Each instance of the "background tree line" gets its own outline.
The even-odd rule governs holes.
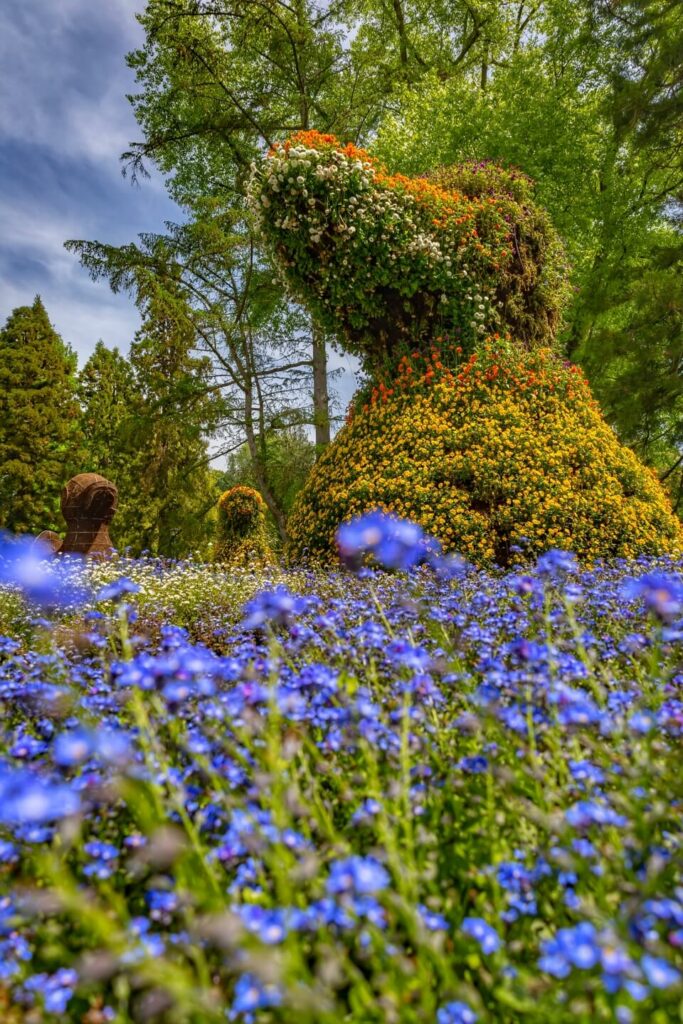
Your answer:
[[[675,0],[265,0],[149,0],[140,17],[146,43],[128,57],[139,86],[131,101],[143,136],[123,157],[125,171],[142,180],[151,162],[163,173],[170,193],[183,210],[183,222],[119,248],[86,239],[67,243],[91,274],[133,294],[144,320],[128,360],[99,348],[79,382],[81,408],[90,409],[91,432],[105,420],[107,395],[132,387],[138,425],[122,433],[117,451],[130,451],[145,436],[145,453],[124,461],[147,496],[129,520],[148,524],[135,540],[169,554],[182,551],[188,535],[177,523],[203,514],[195,503],[208,487],[199,483],[208,439],[231,459],[228,477],[254,481],[268,504],[276,530],[284,536],[292,488],[284,489],[283,460],[292,459],[291,484],[311,461],[307,430],[321,449],[330,439],[329,356],[334,344],[286,292],[254,235],[244,196],[251,163],[273,143],[299,129],[316,128],[373,148],[393,169],[413,174],[466,159],[492,158],[530,173],[568,248],[574,295],[563,332],[568,356],[583,365],[612,425],[667,482],[677,508],[683,507],[682,325],[683,97],[683,6]],[[182,450],[187,454],[178,476],[168,468]]]
[[[211,468],[221,450],[215,437],[226,416],[225,402],[212,377],[209,360],[196,355],[196,336],[186,308],[169,284],[158,290],[152,280],[140,298],[142,322],[126,356],[100,341],[80,372],[73,352],[54,329],[39,297],[29,306],[14,309],[0,335],[0,528],[23,534],[49,529],[64,532],[59,506],[60,489],[71,475],[85,471],[99,472],[118,484],[120,504],[110,532],[118,549],[177,558],[196,552],[206,557],[213,541],[216,500],[223,489],[240,481],[257,485],[247,445],[235,447],[222,462],[223,469]],[[263,437],[264,457],[273,498],[285,516],[312,463],[315,447],[299,426]]]

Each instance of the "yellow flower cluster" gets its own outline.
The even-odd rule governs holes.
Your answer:
[[[248,566],[270,564],[274,562],[274,556],[267,539],[266,528],[266,505],[258,491],[246,486],[236,486],[224,492],[218,502],[218,516],[217,537],[214,549],[214,561],[237,566]]]
[[[619,440],[602,417],[579,368],[562,363],[547,350],[528,355],[489,348],[471,358],[459,369],[448,369],[437,355],[404,360],[392,387],[376,387],[369,402],[354,415],[320,459],[298,499],[289,522],[289,557],[298,561],[306,556],[325,560],[335,556],[335,531],[341,522],[378,507],[417,522],[449,551],[456,551],[478,565],[509,564],[520,546],[528,557],[552,548],[570,549],[589,563],[599,557],[657,554],[681,549],[681,528],[656,477]]]

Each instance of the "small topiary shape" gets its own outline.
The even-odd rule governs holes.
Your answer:
[[[468,164],[416,179],[391,174],[370,155],[352,145],[342,146],[333,136],[304,131],[272,149],[267,159],[254,171],[250,187],[251,205],[258,211],[262,233],[275,252],[293,293],[307,304],[322,325],[337,335],[346,349],[360,357],[370,376],[395,368],[403,352],[428,345],[441,333],[449,333],[468,352],[482,335],[501,327],[513,330],[516,344],[525,349],[553,345],[567,293],[567,268],[561,244],[547,216],[534,204],[532,183],[525,175],[490,164]]]
[[[267,507],[259,492],[249,486],[236,486],[225,491],[218,501],[217,539],[214,549],[214,561],[227,564],[247,567],[273,563],[275,558],[267,539],[266,524]]]
[[[339,523],[378,508],[418,522],[428,534],[438,538],[446,551],[456,551],[478,565],[507,565],[521,554],[531,558],[551,548],[572,549],[581,559],[671,552],[681,550],[681,528],[657,479],[617,437],[603,419],[581,371],[544,350],[524,354],[497,341],[451,370],[436,351],[403,359],[397,376],[387,384],[378,384],[316,464],[296,503],[288,524],[291,558],[336,559],[335,533]]]

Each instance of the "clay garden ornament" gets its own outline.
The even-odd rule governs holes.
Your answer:
[[[111,554],[114,549],[109,533],[109,525],[116,511],[118,500],[118,491],[114,484],[99,474],[93,473],[81,473],[69,480],[61,492],[61,508],[67,527],[66,535],[58,550],[60,554],[78,554],[96,557],[105,557]]]

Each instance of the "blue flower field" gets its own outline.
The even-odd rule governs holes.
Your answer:
[[[43,563],[33,549],[6,542],[2,550],[0,604],[0,1005],[2,1022],[213,1024],[228,1021],[286,1024],[430,1024],[606,1022],[662,1024],[683,1019],[682,737],[683,733],[683,562],[647,559],[581,568],[563,551],[502,574],[443,559],[410,524],[391,527],[370,518],[339,533],[346,566],[336,570],[230,570],[188,562]],[[368,550],[375,568],[361,567]]]

